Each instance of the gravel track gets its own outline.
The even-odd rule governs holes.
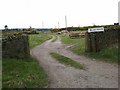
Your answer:
[[[47,41],[42,44],[37,46],[32,49],[31,50],[31,55],[36,58],[39,62],[39,63],[43,68],[47,74],[49,79],[49,83],[48,87],[51,88],[118,88],[118,65],[116,64],[105,63],[105,62],[93,60],[89,58],[83,56],[77,55],[66,49],[69,47],[61,43],[59,36],[56,41],[52,42],[51,41],[55,38],[53,37],[52,39]],[[68,57],[80,63],[85,65],[85,70],[80,69],[76,69],[73,67],[65,66],[65,65],[60,63],[53,58],[48,54],[51,52],[56,52],[60,54]]]

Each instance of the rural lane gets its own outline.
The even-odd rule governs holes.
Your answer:
[[[66,45],[62,44],[59,37],[58,38],[55,42],[52,42],[52,39],[47,41],[42,44],[37,46],[32,49],[31,50],[31,55],[37,59],[39,63],[43,68],[47,74],[49,79],[49,84],[48,88],[118,88],[118,65],[116,64],[105,63],[105,62],[93,60],[83,56],[77,55],[66,49],[68,48]],[[74,67],[70,67],[60,63],[53,58],[48,54],[51,52],[56,52],[60,54],[68,57],[80,63],[85,65],[85,70],[79,69],[75,69]]]

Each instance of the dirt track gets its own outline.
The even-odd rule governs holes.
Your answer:
[[[52,40],[52,39],[47,41],[42,44],[38,46],[37,46],[31,50],[31,54],[39,61],[39,63],[44,69],[48,75],[49,79],[49,88],[118,88],[118,65],[92,60],[83,56],[79,56],[71,52],[66,49],[67,47],[61,43],[60,39],[58,38],[55,42],[51,42]],[[65,65],[60,63],[53,58],[48,54],[51,52],[56,52],[66,56],[76,61],[82,63],[80,64],[84,64],[86,69],[85,70],[81,70],[73,68],[74,67],[65,66]]]

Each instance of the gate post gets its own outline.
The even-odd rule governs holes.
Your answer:
[[[85,38],[85,50],[86,52],[90,52],[91,50],[91,38],[89,33],[87,32],[86,31]]]

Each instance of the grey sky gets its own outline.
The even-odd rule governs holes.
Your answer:
[[[4,28],[4,25],[8,24],[9,28],[19,28],[26,27],[24,28],[31,26],[37,28],[41,28],[42,26],[42,22],[44,22],[44,27],[49,28],[53,28],[58,26],[58,20],[59,22],[59,26],[61,27],[65,27],[65,15],[67,16],[68,24],[68,26],[81,26],[90,25],[97,24],[95,25],[108,24],[112,24],[116,22],[118,22],[118,1],[120,0],[0,0],[0,28]]]

